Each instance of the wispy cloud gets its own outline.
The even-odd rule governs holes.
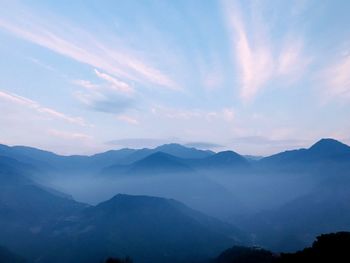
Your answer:
[[[48,132],[50,135],[64,139],[73,140],[89,140],[93,137],[86,134],[77,132],[70,132],[53,129],[49,129]]]
[[[131,51],[121,46],[110,45],[101,41],[91,32],[78,28],[74,25],[65,23],[62,17],[58,24],[51,19],[40,19],[38,14],[34,14],[22,7],[22,12],[14,19],[5,16],[0,18],[0,28],[1,28],[21,38],[51,50],[57,53],[65,56],[98,69],[103,70],[117,77],[142,83],[146,82],[154,85],[174,89],[180,89],[175,81],[165,74],[159,69],[153,66],[144,59],[137,56]],[[119,89],[126,89],[125,83],[119,81],[114,83]],[[54,25],[59,24],[60,28]]]
[[[43,106],[37,102],[32,100],[16,94],[3,91],[0,91],[0,99],[6,100],[17,105],[28,108],[37,112],[38,113],[42,114],[54,119],[59,119],[70,123],[75,124],[82,126],[86,126],[87,125],[85,121],[81,118],[79,117],[72,117],[67,115],[63,113],[47,107]]]
[[[172,143],[178,143],[180,139],[176,138],[169,138],[165,139],[153,138],[125,138],[121,139],[117,139],[106,142],[106,144],[111,145],[113,145],[121,147],[142,148],[147,147],[156,147],[163,144]]]
[[[128,124],[137,125],[139,124],[139,121],[137,119],[127,115],[119,115],[115,118],[117,118],[117,120],[128,123]]]
[[[304,46],[302,37],[292,38],[286,33],[286,41],[281,45],[274,43],[272,38],[262,17],[259,13],[261,7],[257,5],[253,5],[254,16],[257,21],[246,21],[238,6],[228,1],[224,1],[224,7],[229,35],[233,49],[234,59],[240,70],[240,79],[241,85],[240,96],[246,102],[252,100],[267,84],[271,80],[278,77],[286,77],[295,79],[300,76],[296,74],[302,72],[308,64],[311,59],[304,56],[303,51]],[[253,25],[248,28],[248,24]],[[280,50],[278,53],[274,50]]]
[[[120,80],[105,73],[101,72],[96,69],[94,71],[95,73],[99,78],[104,80],[108,82],[110,84],[106,87],[110,87],[111,89],[116,91],[119,92],[127,94],[132,94],[135,92],[133,88],[128,84],[127,83]]]
[[[77,99],[87,107],[93,110],[108,113],[119,113],[124,111],[134,105],[134,97],[136,93],[133,88],[126,83],[115,78],[105,73],[103,73],[95,69],[94,72],[98,78],[102,79],[105,83],[94,83],[88,80],[73,80],[72,83],[85,89],[74,92],[75,99]]]
[[[131,108],[134,104],[133,98],[128,97],[113,93],[102,93],[99,91],[78,91],[74,93],[75,97],[89,109],[96,111],[108,113],[119,113],[123,112],[127,109]]]
[[[226,122],[232,122],[235,117],[235,111],[231,108],[225,108],[218,110],[213,111],[209,111],[198,109],[182,109],[162,106],[158,105],[152,107],[151,112],[155,115],[163,117],[170,119],[187,120],[199,119],[209,121],[218,120],[222,120]]]
[[[325,99],[335,98],[346,99],[350,99],[350,55],[346,53],[346,55],[339,57],[336,62],[331,63],[324,69],[319,73],[318,80],[323,88],[323,92]]]

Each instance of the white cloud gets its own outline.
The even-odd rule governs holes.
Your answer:
[[[50,108],[41,105],[37,102],[27,98],[20,96],[16,94],[2,91],[0,91],[0,99],[3,99],[15,104],[31,109],[41,114],[43,114],[52,118],[56,119],[60,119],[67,122],[83,126],[87,125],[83,119],[79,117],[72,117],[60,112]]]
[[[127,115],[119,115],[115,118],[117,118],[117,120],[125,122],[129,124],[136,125],[140,124],[139,123],[139,121],[137,119]]]
[[[133,88],[128,84],[109,75],[101,72],[96,69],[94,71],[97,76],[102,79],[106,81],[111,85],[107,86],[109,87],[113,90],[126,94],[132,94],[135,92]]]
[[[261,19],[259,6],[253,5],[254,17],[258,16],[259,23],[255,23],[251,21],[245,21],[242,14],[237,5],[232,4],[232,2],[226,1],[224,5],[225,12],[229,34],[233,48],[234,59],[240,70],[240,74],[238,74],[241,84],[240,96],[244,102],[252,100],[267,84],[272,79],[280,77],[296,79],[300,77],[300,73],[311,59],[303,57],[303,42],[301,38],[292,38],[287,34],[286,40],[279,49],[277,43],[272,43],[272,39],[266,28],[265,22]],[[248,29],[247,24],[252,24],[251,28]],[[281,50],[279,53],[274,50]]]
[[[78,28],[74,25],[67,24],[63,21],[59,21],[60,28],[56,27],[54,22],[48,23],[53,19],[40,19],[38,15],[33,15],[28,12],[23,11],[26,7],[22,7],[22,13],[18,14],[15,19],[8,17],[0,17],[0,28],[1,28],[21,38],[46,48],[77,61],[105,71],[115,76],[129,80],[136,81],[140,83],[148,82],[148,83],[172,89],[179,89],[178,85],[171,78],[155,67],[146,62],[143,58],[138,57],[124,47],[120,46],[117,47],[103,43],[94,34]],[[117,86],[125,89],[125,85],[118,81]]]
[[[337,62],[331,64],[321,71],[318,80],[320,81],[321,85],[324,89],[324,94],[327,99],[331,98],[350,99],[350,55],[346,55],[339,58]]]
[[[62,131],[54,129],[49,129],[48,132],[50,135],[64,139],[73,140],[88,140],[92,139],[92,137],[88,135],[83,133],[73,132]]]
[[[79,86],[84,88],[88,90],[95,90],[99,88],[100,87],[96,84],[95,84],[88,80],[84,80],[78,79],[80,80],[73,80],[72,83]]]
[[[154,115],[156,115],[170,119],[187,120],[191,120],[195,119],[211,121],[216,120],[222,120],[226,122],[232,122],[235,117],[235,113],[233,109],[229,108],[224,108],[220,110],[212,111],[208,111],[197,109],[184,109],[174,108],[157,105],[152,108],[151,111]]]

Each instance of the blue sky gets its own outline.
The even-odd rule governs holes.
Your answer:
[[[126,147],[151,147],[164,143],[174,142],[217,150],[232,149],[243,154],[267,155],[282,150],[308,146],[321,137],[331,137],[350,143],[350,29],[350,1],[315,1],[309,0],[287,1],[150,1],[1,1],[0,18],[0,108],[0,143],[15,145],[31,145],[64,154],[90,153]]]

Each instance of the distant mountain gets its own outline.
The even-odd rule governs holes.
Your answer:
[[[194,168],[200,170],[232,170],[246,168],[249,166],[249,161],[242,156],[237,153],[233,151],[222,151],[201,159],[188,159],[184,160],[185,163]]]
[[[349,146],[338,141],[333,139],[322,139],[313,145],[308,149],[308,153],[311,157],[312,158],[335,158],[350,157],[350,148]]]
[[[247,229],[252,229],[250,230],[255,233],[258,243],[275,251],[294,251],[311,244],[313,236],[328,232],[335,232],[341,230],[350,231],[350,179],[347,175],[335,178],[331,178],[325,181],[311,192],[295,199],[277,208],[270,211],[265,211],[252,217],[250,223],[246,219]]]
[[[159,146],[153,149],[149,149],[147,148],[136,150],[128,156],[119,160],[116,164],[127,165],[138,161],[158,152],[162,152],[179,158],[186,159],[199,159],[204,158],[210,156],[214,154],[214,152],[206,150],[198,150],[200,149],[186,147],[182,145],[172,143],[174,144],[167,144]]]
[[[198,150],[200,149],[186,147],[182,145],[173,143],[171,144],[166,144],[156,147],[158,148],[153,149],[158,152],[163,152],[180,158],[187,159],[199,159],[203,158],[208,157],[215,154],[215,153],[209,150]]]
[[[261,159],[261,162],[277,163],[288,162],[306,162],[322,160],[328,159],[329,160],[341,160],[344,158],[350,158],[350,147],[336,140],[332,139],[322,139],[317,142],[308,149],[293,150],[280,153]]]
[[[214,154],[213,152],[190,148],[177,144],[165,144],[153,149],[143,148],[145,149],[127,149],[113,150],[88,156],[80,155],[63,156],[51,152],[25,146],[15,146],[11,147],[4,145],[0,145],[0,155],[9,157],[25,163],[31,164],[44,171],[57,172],[68,171],[82,171],[95,172],[101,170],[102,168],[114,165],[128,165],[147,157],[158,152],[162,152],[180,158],[198,159],[207,157]]]
[[[59,248],[52,252],[53,254],[48,253],[42,260],[46,262],[69,262],[73,259],[77,262],[98,262],[107,256],[120,257],[131,255],[135,262],[182,262],[186,260],[190,262],[207,259],[213,256],[226,247],[243,241],[243,236],[240,231],[231,226],[197,212],[174,200],[144,196],[132,196],[119,194],[111,199],[96,206],[85,209],[75,221],[63,223],[55,228],[55,232],[62,241],[62,250]]]
[[[279,169],[302,172],[309,172],[326,174],[344,172],[350,168],[350,147],[340,142],[333,139],[322,139],[307,149],[292,150],[276,154],[262,159],[258,161],[258,167],[266,169]]]
[[[222,151],[224,152],[215,153],[217,154],[205,158],[204,163],[205,161],[206,165],[214,168],[217,167],[237,167],[249,165],[247,161],[244,157],[233,151]]]
[[[181,159],[166,153],[162,152],[157,152],[148,156],[143,159],[136,162],[131,165],[127,172],[130,174],[149,174],[170,173],[184,173],[193,172],[192,168],[184,163]]]
[[[162,174],[164,175],[174,173],[184,173],[195,172],[189,165],[187,165],[185,160],[171,155],[163,152],[157,152],[146,156],[146,157],[133,163],[129,165],[115,165],[107,167],[102,170],[102,174],[113,175],[130,175],[134,174],[143,175],[155,175]]]

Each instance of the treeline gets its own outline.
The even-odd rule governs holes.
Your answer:
[[[205,263],[305,263],[316,263],[320,262],[339,263],[346,263],[350,262],[350,232],[337,232],[339,233],[325,234],[318,236],[312,246],[310,247],[294,253],[284,253],[278,254],[256,247],[245,247],[235,246],[221,253],[217,258]],[[133,263],[132,259],[128,257],[124,258],[108,258],[104,263]]]
[[[300,251],[293,253],[286,253],[276,254],[266,250],[258,248],[234,247],[225,251],[217,258],[210,263],[305,263],[316,263],[320,262],[339,263],[343,263],[350,262],[350,232],[337,232],[339,233],[325,234],[317,237],[316,241],[313,243],[312,247],[306,248]]]

